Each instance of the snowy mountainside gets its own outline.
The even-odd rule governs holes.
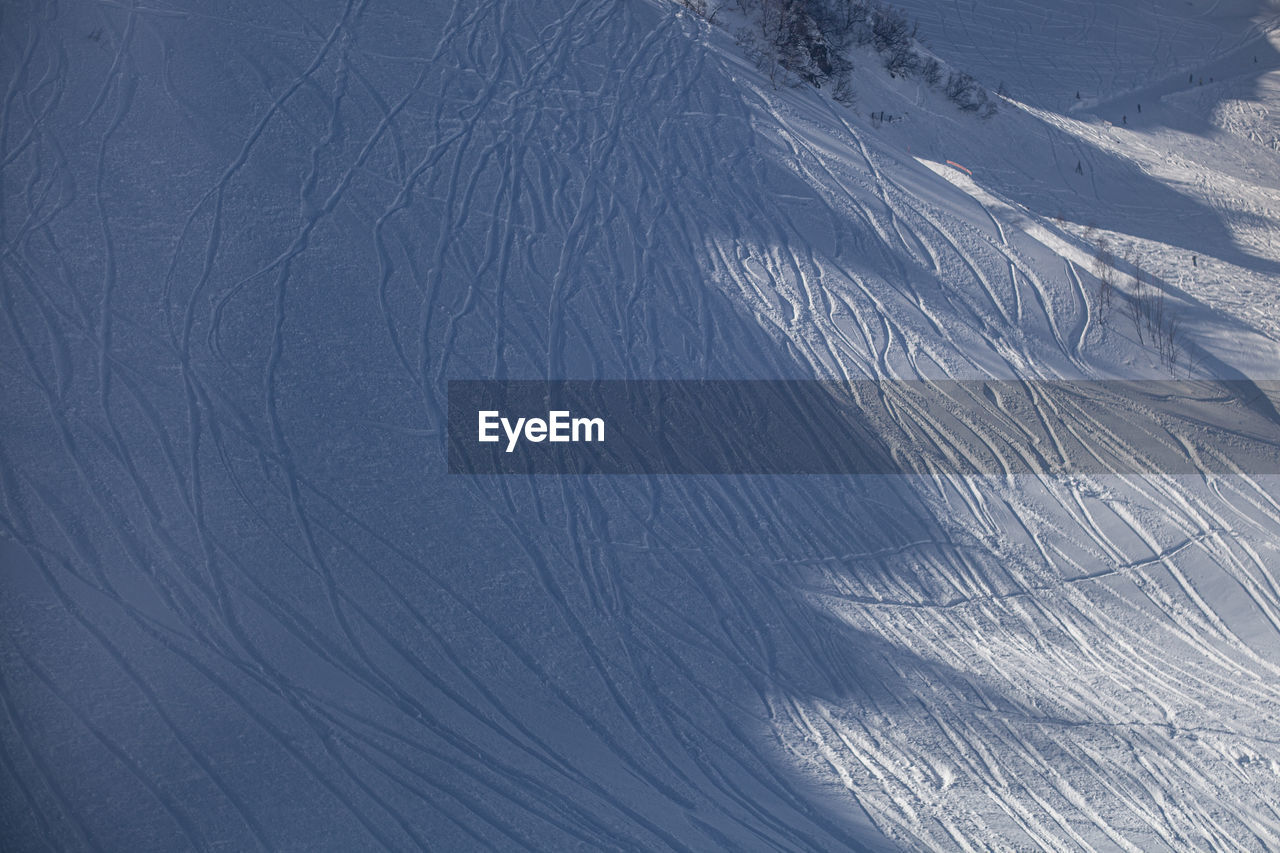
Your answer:
[[[1015,108],[1039,120],[1023,123],[1006,108],[995,121],[1015,124],[997,133],[959,134],[934,110],[921,116],[915,86],[866,101],[869,107],[907,113],[909,121],[894,128],[904,144],[956,152],[952,158],[982,172],[982,183],[1045,217],[1065,218],[1067,224],[1108,230],[1151,264],[1168,283],[1191,283],[1200,299],[1274,336],[1277,306],[1274,293],[1276,224],[1280,219],[1280,174],[1276,169],[1277,99],[1280,95],[1280,7],[1273,2],[1153,2],[1148,4],[1069,2],[1032,8],[1010,3],[937,4],[910,0],[896,5],[918,20],[926,41],[944,60],[969,69],[990,85],[1003,82]],[[1187,270],[1191,255],[1214,257],[1217,262]]]
[[[1174,374],[1204,380],[1276,377],[1276,154],[1264,143],[1275,53],[1261,53],[1255,91],[1233,76],[1219,110],[1172,89],[1117,128],[1115,99],[1229,58],[1274,29],[1259,9],[1178,19],[1123,4],[1001,4],[917,14],[932,51],[1011,94],[987,122],[861,59],[852,109],[810,89],[775,88],[722,30],[667,2],[200,4],[27,3],[5,10],[0,381],[0,747],[6,849],[991,849],[1264,850],[1280,846],[1279,480],[1265,475],[1006,477],[471,477],[445,474],[446,381],[455,378],[1169,378],[1159,353],[1097,304],[1099,275],[1142,270],[1183,322]],[[1158,44],[1156,70],[1090,35],[1027,44],[1044,20],[1067,12]],[[1049,85],[1068,58],[1090,69],[1093,101],[1076,109]],[[1018,52],[981,51],[993,31],[1019,34]],[[1099,234],[1115,248],[1113,264],[1095,267]]]

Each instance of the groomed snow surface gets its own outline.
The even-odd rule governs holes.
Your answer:
[[[250,2],[246,0],[16,0],[0,10],[0,212],[0,847],[7,850],[834,849],[1280,850],[1280,477],[1264,475],[924,477],[470,477],[445,474],[446,382],[452,378],[1277,378],[1280,374],[1280,55],[1276,5],[1242,0],[905,2],[933,54],[1009,95],[986,121],[858,54],[853,108],[811,89],[773,88],[723,29],[660,0]],[[1173,367],[1128,322],[1124,287],[1137,267],[1182,323]],[[1099,301],[1098,237],[1108,240],[1119,289],[1109,314]]]

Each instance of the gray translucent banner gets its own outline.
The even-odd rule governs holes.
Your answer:
[[[449,382],[448,464],[451,474],[946,474],[975,475],[1034,474],[1280,474],[1280,382],[1271,381],[723,381],[454,381]]]

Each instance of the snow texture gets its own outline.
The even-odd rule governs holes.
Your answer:
[[[831,849],[1263,850],[1280,848],[1280,478],[1253,474],[849,477],[470,477],[445,473],[446,382],[461,379],[1277,379],[1280,353],[1277,7],[1262,2],[904,1],[932,52],[1008,97],[986,122],[858,55],[852,109],[811,88],[774,88],[723,28],[660,0],[425,1],[13,0],[0,11],[0,235],[0,846],[8,850]],[[1172,367],[1125,314],[1137,269],[1182,324]],[[1097,295],[1106,277],[1117,281],[1109,314]]]

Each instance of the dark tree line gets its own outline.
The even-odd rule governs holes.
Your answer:
[[[737,34],[738,41],[775,83],[828,87],[837,101],[847,104],[854,102],[850,48],[871,46],[879,55],[884,66],[894,77],[918,78],[943,93],[962,110],[988,117],[996,112],[998,102],[970,74],[946,70],[938,59],[928,54],[917,39],[918,24],[899,10],[873,0],[680,0],[687,7],[713,22],[718,11],[731,3],[752,23]]]

